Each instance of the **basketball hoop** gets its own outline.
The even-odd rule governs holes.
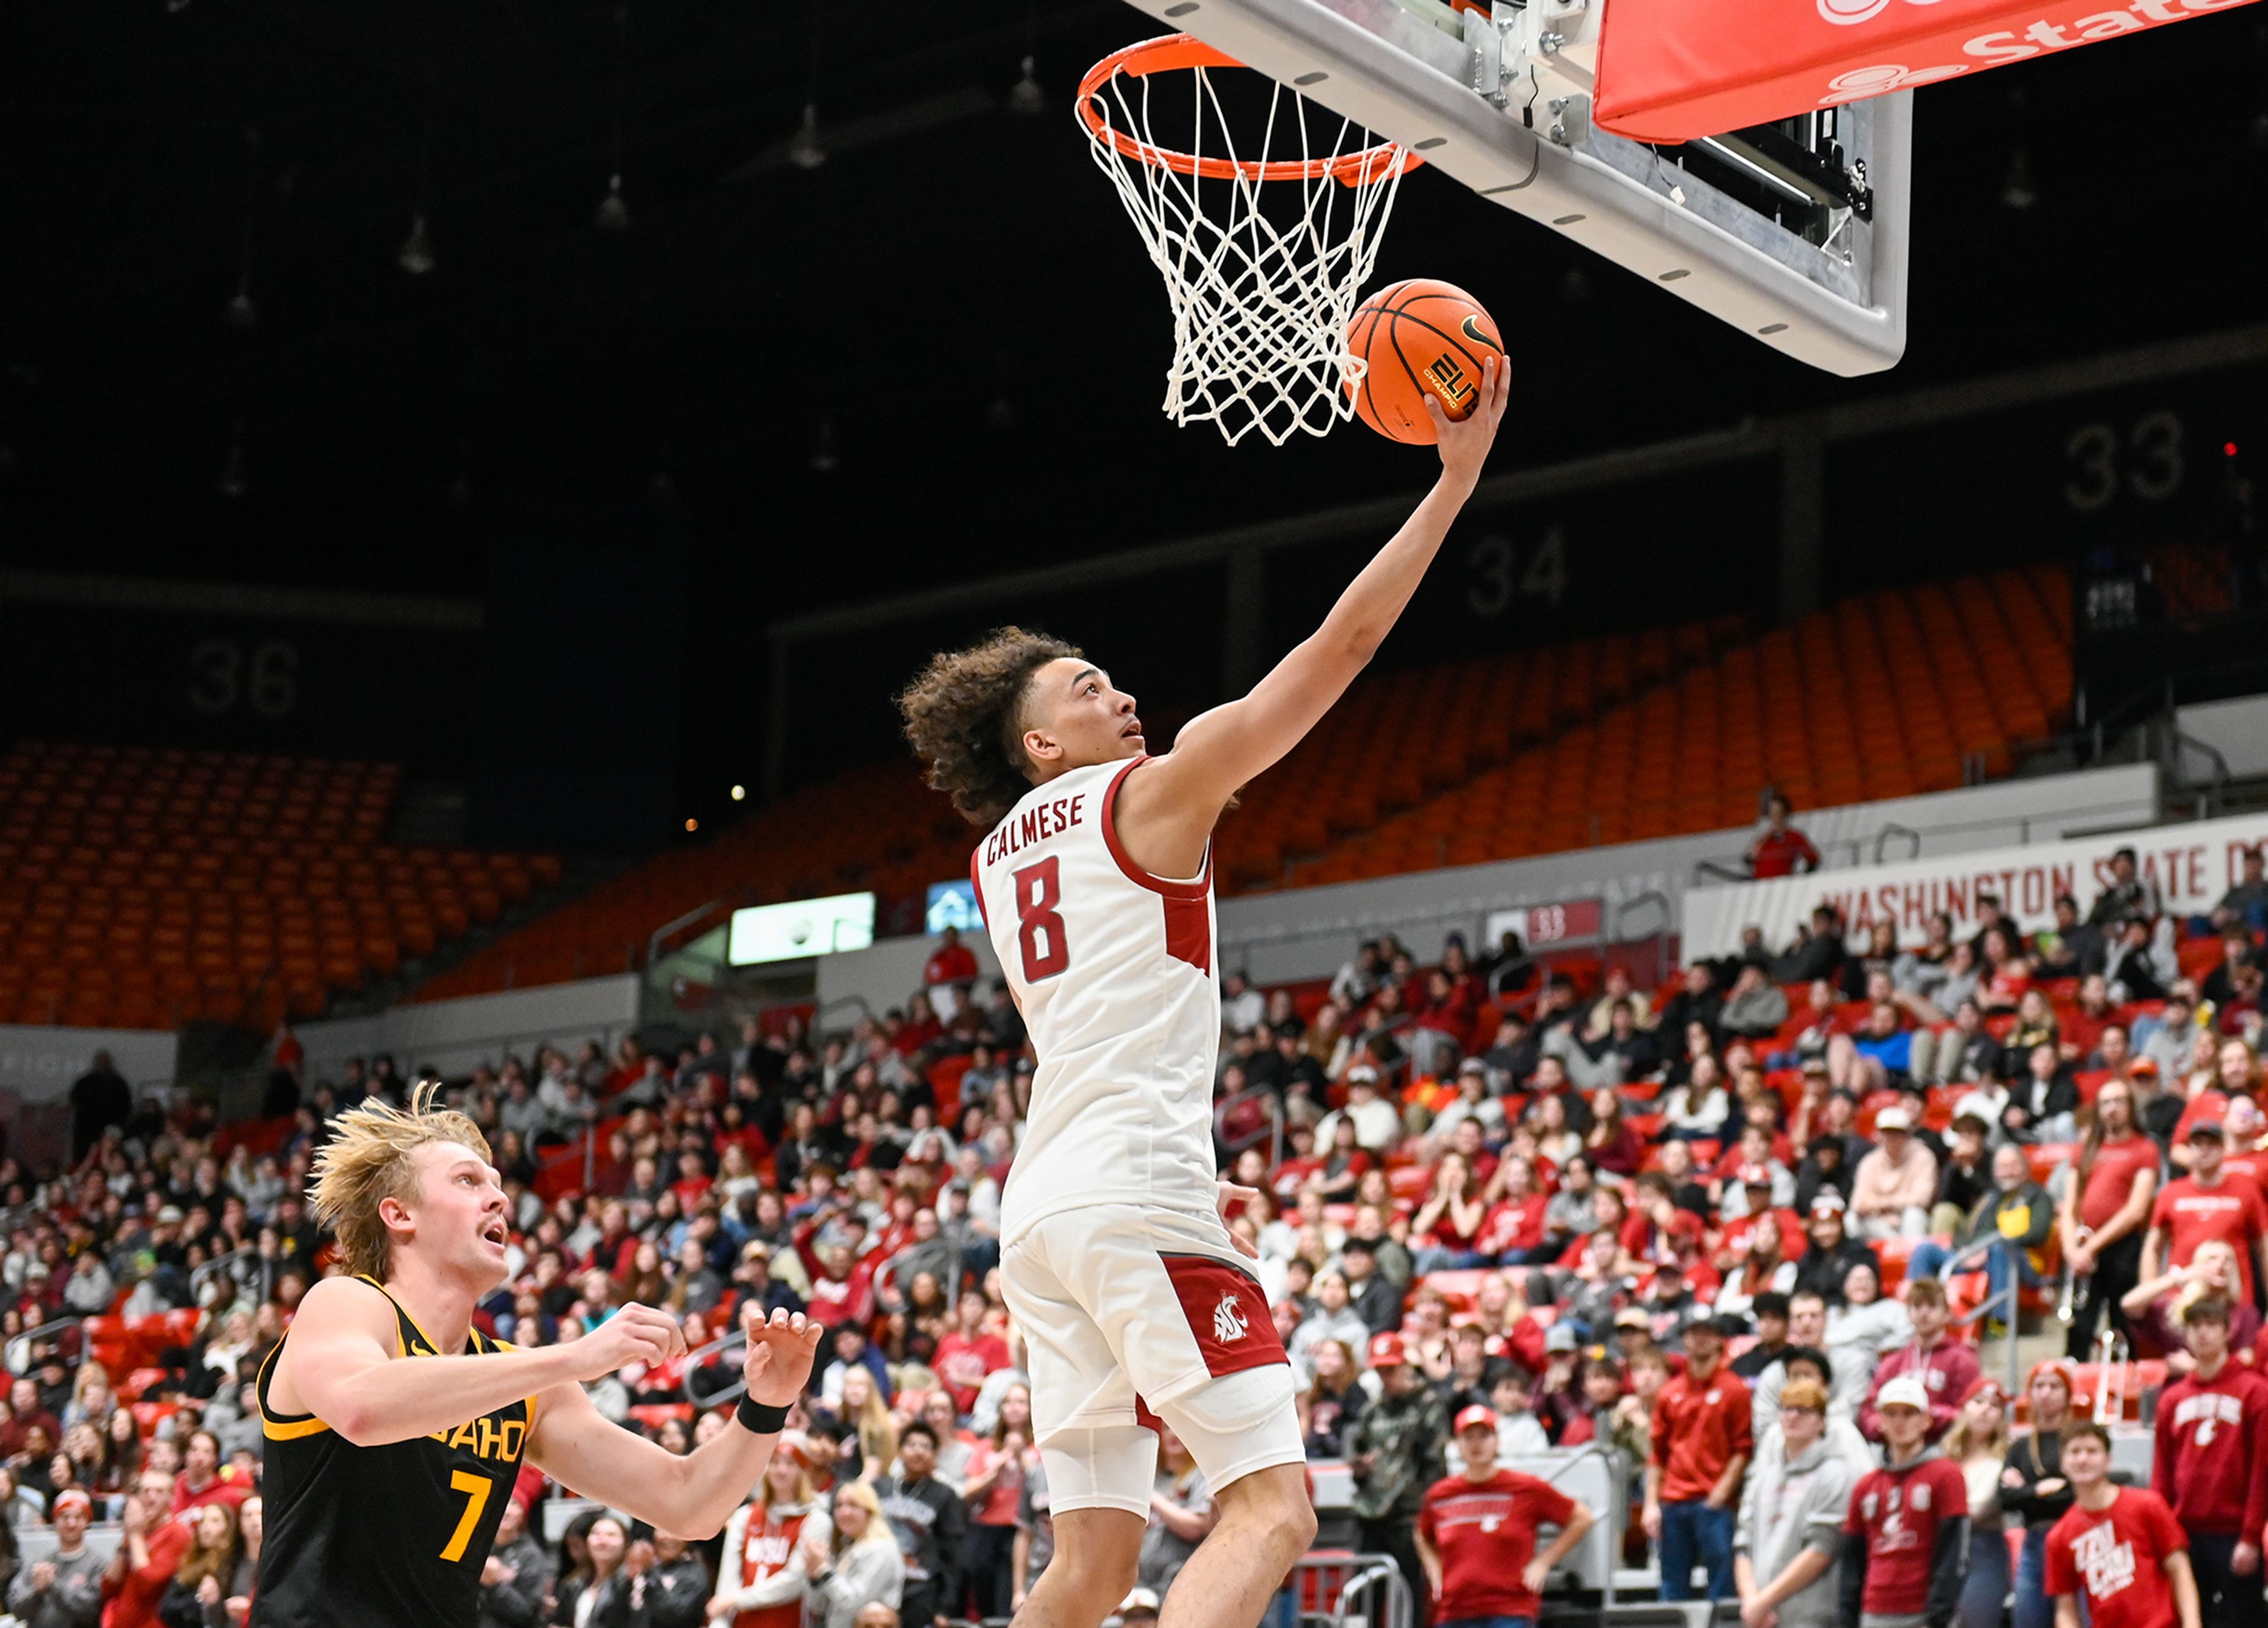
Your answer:
[[[1211,419],[1232,445],[1255,429],[1279,446],[1296,431],[1321,436],[1353,412],[1352,390],[1366,365],[1346,348],[1347,326],[1371,272],[1401,177],[1423,160],[1279,84],[1271,84],[1256,136],[1241,151],[1210,72],[1244,64],[1185,33],[1144,41],[1105,57],[1082,80],[1077,104],[1098,165],[1113,180],[1167,288],[1174,324],[1174,351],[1162,409],[1178,425]],[[1190,138],[1172,146],[1152,133],[1152,76],[1177,70],[1191,74],[1195,107],[1184,114],[1159,114],[1160,125],[1188,116]],[[1299,156],[1271,156],[1271,149],[1288,144]]]

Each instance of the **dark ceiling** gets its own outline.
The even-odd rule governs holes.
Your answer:
[[[482,528],[669,508],[703,579],[740,606],[746,621],[967,573],[1071,556],[1415,485],[1425,459],[1353,432],[1279,451],[1167,427],[1155,409],[1169,338],[1162,292],[1069,115],[1068,92],[1090,59],[1154,27],[1112,0],[855,8],[750,0],[630,0],[619,6],[505,0],[19,0],[0,8],[0,508],[14,559],[178,575],[431,588],[478,585]],[[1501,461],[1533,462],[1798,407],[2259,318],[2268,307],[2256,243],[2268,123],[2268,18],[2242,9],[1922,92],[1910,352],[1887,379],[1844,382],[1786,362],[1639,282],[1422,172],[1400,200],[1380,276],[1441,275],[1473,289],[1512,335],[1531,401]],[[816,171],[781,161],[809,96],[831,154]],[[420,277],[396,264],[422,193],[436,264]],[[1027,49],[1049,100],[1036,118],[1005,107]],[[2019,144],[2037,182],[2036,205],[2012,210],[1999,195]],[[619,146],[630,229],[594,224]],[[217,494],[239,425],[244,495]],[[227,320],[241,276],[256,322]],[[813,467],[824,425],[835,467]]]

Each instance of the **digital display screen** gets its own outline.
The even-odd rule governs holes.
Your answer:
[[[797,959],[869,947],[873,940],[876,898],[871,891],[738,910],[731,917],[727,954],[732,965],[745,965]]]
[[[972,880],[965,877],[950,881],[932,884],[928,888],[924,931],[931,935],[939,934],[950,926],[966,932],[981,932],[983,925]]]

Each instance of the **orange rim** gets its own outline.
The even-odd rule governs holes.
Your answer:
[[[1332,158],[1253,162],[1195,156],[1140,141],[1109,122],[1101,93],[1105,85],[1120,74],[1138,79],[1158,72],[1246,65],[1185,32],[1152,39],[1117,50],[1096,63],[1081,81],[1078,105],[1080,117],[1094,140],[1108,144],[1123,157],[1192,177],[1255,181],[1332,179],[1351,186],[1381,176],[1398,155],[1403,173],[1422,165],[1424,159],[1391,142]]]

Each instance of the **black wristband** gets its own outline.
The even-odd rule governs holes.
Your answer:
[[[783,1407],[755,1403],[744,1395],[738,1404],[735,1416],[737,1422],[755,1434],[778,1434],[783,1430],[788,1410]]]

